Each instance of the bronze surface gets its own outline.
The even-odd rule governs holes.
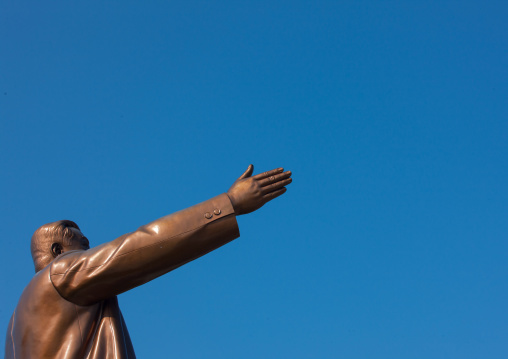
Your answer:
[[[194,206],[156,220],[114,240],[91,249],[86,238],[75,223],[70,221],[59,221],[42,226],[33,234],[31,247],[36,273],[23,292],[9,323],[6,338],[5,359],[33,358],[135,358],[134,350],[116,296],[121,293],[150,281],[231,241],[240,235],[235,216],[253,212],[286,191],[285,186],[291,183],[291,173],[280,168],[253,176],[253,168],[251,164],[242,176],[236,180],[227,192]]]

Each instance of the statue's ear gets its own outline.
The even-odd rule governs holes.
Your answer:
[[[61,244],[57,243],[53,243],[51,247],[51,251],[54,258],[55,258],[63,252],[63,248],[62,248]]]

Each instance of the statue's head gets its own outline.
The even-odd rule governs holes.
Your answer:
[[[81,232],[77,224],[68,220],[63,220],[46,224],[37,229],[33,235],[31,241],[31,252],[36,272],[40,271],[59,255],[70,250],[85,250],[89,249],[89,244],[88,240]]]

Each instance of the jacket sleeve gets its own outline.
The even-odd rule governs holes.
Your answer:
[[[63,254],[50,264],[50,277],[54,286],[63,298],[79,305],[89,305],[126,291],[154,279],[239,237],[239,232],[232,204],[226,194],[222,194],[207,201],[159,219],[141,227],[136,231],[122,236],[112,241],[85,251],[72,251]]]

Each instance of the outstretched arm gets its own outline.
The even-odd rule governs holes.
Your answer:
[[[239,236],[236,215],[249,213],[259,208],[269,201],[285,192],[284,186],[291,182],[291,172],[284,172],[281,168],[253,176],[252,164],[226,193],[186,209],[161,218],[115,240],[86,251],[73,251],[65,253],[52,262],[50,270],[51,279],[55,287],[63,297],[79,305],[89,305],[143,284],[207,253],[225,244]]]

